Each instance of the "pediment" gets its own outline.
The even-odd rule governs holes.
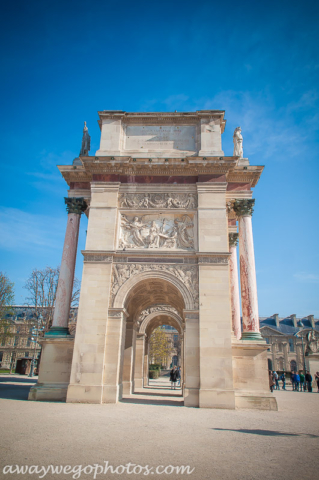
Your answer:
[[[268,326],[264,326],[260,328],[260,329],[262,336],[267,337],[276,335],[279,336],[285,336],[283,333],[275,329]]]

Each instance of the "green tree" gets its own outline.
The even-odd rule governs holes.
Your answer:
[[[149,343],[149,355],[152,363],[165,364],[172,351],[172,347],[171,342],[167,335],[166,335],[164,327],[158,327],[152,332]]]
[[[5,344],[6,338],[15,335],[11,331],[12,324],[6,316],[12,312],[12,305],[14,302],[14,283],[10,281],[6,274],[0,271],[0,341],[1,345]]]

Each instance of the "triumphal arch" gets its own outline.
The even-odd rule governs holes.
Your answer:
[[[263,170],[263,166],[252,166],[244,156],[240,128],[235,129],[233,155],[225,156],[222,147],[222,137],[225,127],[224,110],[206,110],[186,113],[129,113],[122,111],[101,111],[98,116],[101,132],[100,149],[90,156],[90,138],[85,125],[80,156],[70,166],[58,166],[69,187],[67,204],[68,218],[53,325],[43,340],[43,349],[38,384],[31,390],[29,398],[35,400],[49,399],[91,403],[114,403],[145,384],[148,373],[148,338],[158,325],[171,325],[178,331],[182,342],[182,365],[184,404],[191,407],[276,409],[276,401],[270,392],[267,367],[267,346],[260,336],[252,227],[253,191]],[[80,299],[75,338],[69,335],[68,322],[80,218],[83,211],[88,217],[88,225]],[[237,267],[237,244],[239,239],[239,273]],[[240,311],[241,294],[242,323]]]

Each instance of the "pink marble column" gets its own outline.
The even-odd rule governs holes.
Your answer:
[[[71,302],[73,286],[76,259],[80,219],[81,215],[87,206],[83,198],[65,198],[65,202],[67,206],[68,215],[67,226],[65,237],[59,278],[57,290],[54,314],[52,326],[50,330],[46,335],[68,335],[68,324]]]
[[[261,340],[259,321],[257,291],[256,274],[252,227],[252,216],[255,200],[251,199],[244,200],[236,200],[233,208],[238,218],[239,230],[239,245],[240,267],[241,296],[243,324],[243,329],[242,340]]]
[[[229,241],[230,251],[231,255],[229,259],[230,277],[231,300],[232,318],[232,328],[235,335],[237,339],[241,339],[241,325],[240,312],[239,289],[238,271],[237,262],[237,253],[238,233],[229,233]]]

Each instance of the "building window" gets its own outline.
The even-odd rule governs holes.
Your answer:
[[[29,352],[25,352],[25,357],[29,357]]]
[[[295,348],[294,349],[294,344],[293,339],[289,339],[289,348],[290,352],[294,352]]]
[[[290,362],[291,372],[297,372],[297,364],[295,360],[293,360]]]
[[[270,344],[270,341],[268,337],[266,337],[265,340],[267,344]]]

